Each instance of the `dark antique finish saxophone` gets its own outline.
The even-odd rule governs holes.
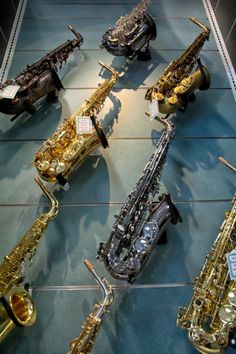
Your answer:
[[[104,277],[100,278],[94,269],[92,264],[87,260],[83,261],[87,267],[91,272],[100,286],[103,292],[103,300],[99,303],[95,305],[92,312],[88,316],[82,326],[83,330],[78,338],[76,338],[72,341],[70,345],[71,349],[67,354],[87,354],[91,353],[97,335],[103,322],[102,321],[103,316],[108,312],[107,308],[112,304],[114,295],[113,296],[113,291],[111,286]]]
[[[189,305],[187,308],[180,307],[178,313],[177,326],[187,330],[188,334],[188,338],[195,348],[201,353],[220,353],[229,345],[235,346],[234,334],[236,326],[236,278],[234,273],[233,279],[230,275],[231,271],[227,261],[228,256],[231,252],[233,259],[233,272],[235,272],[236,246],[236,193],[232,201],[233,205],[231,211],[226,213],[225,220],[221,226],[220,231],[214,243],[196,280],[193,291],[193,295]]]
[[[155,152],[153,153],[133,191],[129,195],[114,223],[109,239],[106,243],[101,243],[98,252],[98,258],[104,261],[105,266],[109,272],[113,277],[128,281],[132,283],[148,259],[154,247],[160,238],[164,233],[169,222],[175,224],[182,221],[177,209],[173,203],[169,194],[163,194],[160,198],[158,203],[153,202],[153,198],[159,189],[161,172],[165,163],[169,146],[174,137],[174,126],[169,119],[158,118],[164,125],[166,129],[162,134],[157,144]]]
[[[28,66],[14,79],[8,80],[0,85],[0,112],[14,116],[11,120],[15,120],[19,115],[25,111],[31,114],[35,114],[35,108],[33,104],[35,102],[40,98],[46,95],[49,101],[53,101],[57,98],[56,93],[57,89],[59,91],[63,86],[56,72],[66,61],[68,57],[76,48],[80,48],[83,42],[83,38],[80,33],[76,32],[72,26],[67,27],[73,32],[76,37],[76,39],[66,41],[61,45],[47,54],[42,58],[33,64]]]
[[[195,18],[190,16],[190,20],[199,26],[203,30],[183,54],[177,60],[173,60],[168,66],[165,71],[152,87],[147,90],[145,97],[146,100],[150,101],[157,100],[160,112],[165,114],[174,112],[180,109],[184,110],[186,107],[189,101],[193,101],[195,97],[194,92],[196,89],[203,90],[207,90],[210,85],[210,75],[207,68],[202,64],[198,58],[199,53],[206,40],[209,40],[210,29]],[[198,66],[192,74],[191,72],[197,61]]]
[[[68,118],[66,118],[53,135],[44,142],[41,148],[36,153],[33,162],[41,177],[46,180],[52,182],[58,182],[64,185],[69,175],[83,160],[89,153],[102,143],[102,147],[106,148],[108,144],[106,137],[100,124],[96,122],[95,114],[98,114],[102,108],[105,100],[109,94],[112,88],[117,81],[120,75],[117,71],[101,62],[98,63],[104,68],[102,69],[107,69],[111,74],[111,78],[104,81],[96,90],[93,95],[82,104],[81,107]],[[90,131],[82,133],[78,132],[76,128],[76,119],[81,117],[81,116],[88,120],[87,124],[91,122],[91,127]]]
[[[2,341],[11,330],[16,326],[23,327],[32,325],[36,319],[36,309],[32,298],[27,290],[27,286],[23,287],[21,285],[24,280],[24,267],[26,262],[32,260],[32,258],[36,252],[38,244],[42,238],[44,233],[48,226],[49,222],[55,218],[58,212],[58,203],[53,194],[47,190],[38,177],[35,180],[50,201],[51,205],[49,212],[44,213],[35,220],[33,224],[14,248],[4,259],[0,267],[0,341]]]
[[[147,7],[150,0],[141,0],[140,3],[125,16],[121,16],[116,23],[114,27],[108,29],[108,30],[103,36],[101,45],[102,49],[104,47],[107,51],[116,56],[124,56],[130,59],[134,58],[137,55],[138,60],[147,60],[151,59],[149,48],[148,49],[150,40],[154,40],[157,34],[155,22],[150,15],[146,13]]]

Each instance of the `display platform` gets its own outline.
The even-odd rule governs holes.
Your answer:
[[[168,244],[157,246],[134,285],[114,279],[108,274],[103,264],[95,259],[99,243],[107,240],[114,222],[114,218],[137,182],[157,143],[163,128],[161,123],[147,117],[148,103],[144,98],[147,88],[157,80],[170,61],[177,58],[197,36],[201,30],[187,18],[194,15],[209,26],[207,16],[202,1],[174,0],[153,0],[148,12],[153,16],[157,27],[157,39],[150,43],[152,59],[148,62],[141,62],[136,59],[128,64],[126,58],[113,56],[99,48],[103,33],[113,25],[119,16],[124,15],[135,6],[136,1],[102,1],[28,0],[25,14],[11,68],[8,77],[12,78],[23,69],[72,36],[67,27],[70,23],[84,36],[84,44],[69,59],[67,64],[58,73],[65,88],[59,92],[59,101],[51,104],[42,99],[37,105],[37,111],[32,117],[25,113],[12,124],[8,116],[0,113],[0,161],[1,169],[0,190],[1,260],[5,257],[31,225],[36,217],[47,210],[48,202],[34,181],[36,170],[32,165],[34,154],[48,137],[52,135],[64,118],[70,116],[109,74],[101,72],[98,59],[120,71],[126,66],[127,72],[118,81],[98,116],[108,136],[109,148],[105,150],[101,148],[102,156],[89,156],[69,178],[70,190],[54,192],[60,206],[58,216],[49,226],[30,267],[26,267],[26,279],[30,284],[37,308],[38,318],[32,327],[14,329],[0,346],[0,354],[64,354],[68,352],[70,341],[80,334],[83,322],[101,296],[95,281],[82,262],[86,258],[93,262],[98,273],[105,276],[114,287],[115,297],[93,347],[93,354],[170,354],[193,354],[197,352],[188,341],[186,333],[175,325],[179,306],[187,306],[192,295],[192,283],[199,272],[225,217],[225,211],[231,209],[231,200],[235,191],[235,174],[218,162],[218,157],[223,156],[235,164],[236,129],[235,103],[223,64],[212,33],[201,51],[200,58],[210,71],[212,83],[209,91],[196,91],[196,101],[189,104],[185,113],[177,112],[173,118],[176,129],[176,136],[169,149],[167,161],[162,172],[160,194],[169,191],[183,218],[183,224],[167,225]],[[234,354],[233,348],[228,348],[225,353]]]

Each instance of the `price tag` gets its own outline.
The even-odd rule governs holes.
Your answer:
[[[155,99],[151,101],[149,105],[150,117],[151,121],[158,115],[160,111],[159,110],[159,104],[157,99]]]
[[[231,251],[230,253],[226,254],[227,258],[228,267],[229,271],[230,279],[232,280],[236,280],[236,250]]]
[[[76,119],[76,130],[77,134],[91,134],[93,129],[92,122],[90,118],[91,117],[80,116],[78,116],[74,119]]]
[[[4,98],[12,99],[15,98],[16,94],[20,88],[20,86],[16,84],[14,85],[9,85],[4,88],[1,90],[0,91],[0,96]]]

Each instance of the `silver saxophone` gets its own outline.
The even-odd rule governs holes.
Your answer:
[[[98,259],[103,260],[106,268],[113,277],[133,283],[144,265],[148,259],[154,247],[158,241],[164,243],[165,231],[169,222],[175,224],[182,221],[181,217],[177,209],[173,203],[169,194],[163,194],[159,199],[158,203],[154,202],[153,198],[159,190],[161,173],[166,160],[168,150],[175,134],[175,129],[174,125],[168,117],[162,118],[158,117],[157,119],[162,122],[166,129],[162,134],[157,144],[155,152],[153,153],[133,191],[129,194],[127,199],[115,221],[109,239],[106,243],[101,243],[98,252]]]

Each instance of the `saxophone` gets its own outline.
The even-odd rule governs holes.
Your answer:
[[[154,21],[150,15],[146,13],[147,7],[150,1],[148,0],[141,0],[139,4],[134,8],[125,16],[121,16],[116,23],[114,27],[108,29],[106,33],[104,34],[102,39],[101,48],[105,48],[107,51],[116,56],[124,56],[132,60],[136,55],[139,60],[147,60],[151,59],[150,52],[148,48],[150,40],[155,40],[157,33],[156,26]]]
[[[19,74],[13,79],[7,81],[0,85],[0,112],[14,116],[10,121],[14,121],[22,112],[26,111],[31,114],[35,114],[35,108],[33,104],[35,102],[40,98],[47,94],[48,101],[53,101],[57,98],[56,93],[57,89],[59,91],[63,86],[56,72],[59,70],[66,61],[69,56],[76,48],[80,48],[83,42],[83,38],[80,33],[76,32],[72,26],[67,27],[72,31],[76,38],[65,42],[55,49],[33,64],[28,66]]]
[[[98,63],[104,68],[102,69],[107,69],[112,75],[110,79],[105,80],[96,90],[92,96],[83,103],[79,109],[68,118],[66,118],[53,135],[44,142],[41,148],[36,152],[33,164],[37,169],[41,177],[46,181],[55,182],[59,181],[62,185],[66,183],[66,180],[70,173],[81,163],[85,156],[89,154],[93,150],[101,143],[105,149],[108,145],[106,137],[100,124],[96,122],[95,114],[98,114],[102,108],[105,100],[114,85],[117,81],[120,75],[117,71],[101,62]],[[91,125],[90,131],[82,133],[76,131],[76,124],[77,116],[79,120],[81,116],[87,126]]]
[[[50,210],[36,219],[33,224],[14,248],[4,259],[0,267],[0,341],[2,341],[11,330],[16,326],[21,327],[30,326],[36,321],[36,309],[32,298],[28,292],[26,284],[24,288],[21,284],[24,280],[24,266],[27,261],[31,261],[36,251],[39,242],[48,226],[49,222],[55,218],[58,212],[58,203],[53,194],[45,188],[39,178],[35,178],[37,184],[38,184],[49,200],[51,204]]]
[[[189,101],[193,101],[195,97],[194,92],[196,89],[203,90],[207,90],[210,85],[210,75],[207,68],[201,64],[200,59],[197,59],[200,51],[206,40],[209,40],[210,29],[195,18],[190,16],[190,20],[202,28],[202,32],[198,36],[182,55],[178,59],[171,62],[159,79],[155,82],[153,86],[147,90],[145,97],[147,101],[157,100],[160,113],[172,113],[180,109],[184,110],[186,107]],[[193,68],[197,61],[198,65],[197,69],[191,74]]]
[[[175,129],[169,118],[157,118],[162,122],[166,129],[162,134],[157,144],[155,152],[153,153],[133,191],[129,195],[114,223],[109,239],[106,243],[101,243],[98,252],[98,258],[104,261],[105,266],[112,276],[133,283],[136,277],[148,259],[156,243],[164,233],[168,223],[170,222],[174,224],[182,220],[177,209],[173,203],[169,194],[163,194],[159,199],[159,203],[154,203],[152,199],[159,189],[161,172],[165,163],[169,146],[174,137]]]
[[[236,193],[231,201],[233,205],[231,211],[226,213],[225,220],[221,226],[220,231],[207,257],[194,286],[192,298],[188,307],[184,308],[180,307],[178,313],[177,326],[187,330],[189,339],[197,350],[201,353],[221,353],[230,343],[231,337],[236,326],[236,278],[231,279],[228,265],[227,264],[227,255],[233,251],[235,254],[236,240]],[[224,159],[220,161],[225,163]]]
[[[92,264],[86,259],[84,262],[88,269],[93,275],[98,283],[101,287],[104,295],[103,299],[100,303],[95,305],[92,311],[88,316],[82,326],[83,330],[79,337],[73,340],[70,345],[71,349],[67,354],[87,354],[91,353],[94,343],[96,337],[99,331],[102,324],[102,318],[107,311],[107,307],[108,307],[112,304],[114,295],[113,296],[113,291],[111,286],[104,277],[100,278],[94,269]]]

